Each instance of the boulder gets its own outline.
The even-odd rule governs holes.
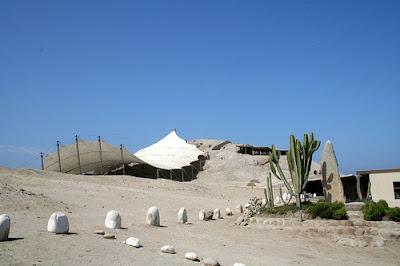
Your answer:
[[[233,214],[230,208],[226,208],[225,210],[225,214],[228,216],[232,216]]]
[[[217,208],[213,211],[212,218],[213,219],[220,219],[222,218],[219,208]]]
[[[187,213],[186,209],[182,207],[178,212],[178,223],[184,224],[186,223],[188,219],[187,218]]]
[[[120,229],[121,227],[121,217],[118,212],[114,210],[110,210],[107,214],[105,220],[105,226],[106,228],[115,229]]]
[[[324,147],[321,158],[321,166],[322,182],[323,190],[325,198],[328,202],[333,202],[338,201],[344,203],[345,199],[343,187],[340,177],[340,173],[339,172],[337,159],[334,151],[332,142],[328,140],[325,144]]]
[[[146,218],[146,223],[149,225],[156,226],[160,226],[160,218],[159,211],[157,207],[153,206],[154,207],[150,207],[148,210]]]
[[[203,208],[199,213],[199,220],[207,221],[212,219],[213,213],[214,212],[209,211],[205,211]]]
[[[161,246],[161,251],[162,253],[175,254],[176,252],[175,253],[175,248],[171,245],[166,245],[162,247]]]
[[[137,248],[141,247],[141,245],[140,240],[134,237],[130,237],[125,241],[125,245],[126,244],[130,246],[136,247]]]
[[[11,222],[10,218],[8,214],[1,214],[0,217],[0,241],[4,241],[8,240],[10,228]]]
[[[236,206],[236,211],[239,213],[243,213],[243,206],[240,204]]]
[[[211,258],[205,258],[203,261],[203,265],[208,266],[220,266],[219,262],[215,259]]]
[[[55,212],[49,217],[47,228],[48,232],[59,234],[67,234],[69,231],[69,224],[67,216],[64,213],[60,212]]]
[[[185,254],[185,258],[192,261],[199,261],[199,258],[197,254],[193,252],[189,252]]]

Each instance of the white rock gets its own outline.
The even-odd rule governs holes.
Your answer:
[[[5,241],[7,240],[9,236],[10,226],[10,218],[8,214],[1,214],[0,217],[0,241]]]
[[[266,208],[264,207],[268,204],[267,203],[266,199],[262,199],[262,203],[261,204],[262,208]]]
[[[174,247],[171,245],[166,245],[162,247],[161,248],[161,252],[170,254],[174,254],[176,253]]]
[[[225,210],[225,214],[228,216],[232,216],[233,214],[230,208],[226,208]]]
[[[245,204],[244,208],[247,209],[252,205],[248,203],[246,204]]]
[[[137,248],[141,247],[141,243],[140,240],[134,237],[129,237],[125,242],[126,244]]]
[[[121,217],[118,212],[114,210],[110,210],[107,214],[105,220],[105,226],[106,228],[115,229],[120,229],[121,227]]]
[[[236,211],[240,213],[243,213],[243,206],[240,204],[236,206]]]
[[[64,213],[60,212],[54,212],[50,217],[48,221],[48,225],[47,228],[48,232],[56,233],[57,234],[65,234],[69,232],[69,224],[67,216]]]
[[[186,209],[182,207],[178,212],[178,223],[185,224],[187,221],[187,213]]]
[[[219,208],[216,208],[213,212],[212,218],[215,219],[221,219],[222,218],[221,215]]]
[[[247,266],[245,264],[241,263],[234,263],[233,266]]]
[[[206,266],[218,266],[220,265],[218,261],[216,259],[210,258],[206,258],[203,260],[203,264]]]
[[[185,258],[192,261],[199,261],[199,258],[197,254],[193,252],[189,252],[185,254]]]
[[[207,221],[211,219],[212,219],[213,212],[209,211],[205,211],[203,208],[201,211],[200,209],[199,216],[199,220]]]
[[[154,206],[149,208],[147,213],[146,220],[147,224],[154,226],[160,226],[160,218],[159,211],[157,207]]]

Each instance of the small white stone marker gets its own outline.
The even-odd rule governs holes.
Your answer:
[[[64,213],[60,212],[54,212],[50,217],[48,221],[48,225],[47,228],[48,232],[59,234],[67,234],[69,231],[69,224],[67,216]]]
[[[10,220],[11,220],[8,214],[1,214],[0,217],[0,241],[4,241],[8,240],[10,228]]]
[[[228,216],[232,216],[233,214],[230,208],[226,208],[225,210],[225,214]]]
[[[166,245],[162,247],[161,248],[161,252],[163,253],[174,254],[176,253],[174,247],[171,245]]]
[[[189,252],[185,254],[185,258],[192,261],[199,261],[199,258],[197,254],[193,252]]]
[[[219,262],[215,259],[211,258],[206,258],[203,260],[203,264],[206,266],[220,266]]]
[[[185,224],[187,221],[187,213],[186,209],[182,207],[178,212],[178,223]]]
[[[158,208],[155,206],[151,207],[148,210],[146,218],[146,223],[149,225],[156,226],[160,226],[160,217]]]
[[[221,219],[222,218],[221,215],[219,208],[216,208],[213,212],[212,218],[215,219]]]
[[[236,206],[236,211],[240,213],[243,213],[243,206],[240,204]]]
[[[105,227],[111,229],[120,229],[121,227],[121,217],[118,212],[114,210],[110,210],[107,214],[105,220]]]
[[[234,263],[233,266],[247,266],[245,264],[241,263]]]
[[[138,248],[142,246],[139,239],[132,237],[130,237],[124,242],[128,245]]]

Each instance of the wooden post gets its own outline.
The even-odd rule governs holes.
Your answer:
[[[80,174],[82,174],[81,163],[80,159],[79,144],[78,135],[75,135],[76,148],[77,156],[79,171]]]
[[[158,180],[159,176],[159,169],[157,167],[156,172],[156,177]]]
[[[184,181],[184,170],[185,169],[181,168],[181,177],[183,183]]]
[[[171,181],[172,179],[172,170],[173,169],[169,170],[170,176]]]
[[[101,169],[100,173],[102,176],[104,172],[103,171],[103,164],[102,149],[101,142],[101,138],[99,135],[98,137],[99,153],[100,160],[101,164]]]
[[[121,143],[120,145],[121,159],[123,164],[122,167],[122,172],[124,176],[125,174],[125,166],[123,152],[123,146]]]
[[[191,177],[193,180],[194,176],[193,165],[191,163],[190,167],[191,165]]]
[[[58,157],[59,171],[62,172],[61,163],[60,148],[60,143],[61,142],[57,141],[57,151]]]
[[[44,170],[44,165],[43,156],[43,152],[40,153],[41,161],[41,170]]]
[[[199,171],[202,171],[202,161],[200,157],[199,160]]]

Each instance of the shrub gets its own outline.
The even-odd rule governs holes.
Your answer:
[[[396,208],[388,208],[386,212],[386,216],[392,221],[400,222],[400,208],[398,207],[394,207]]]
[[[327,219],[331,219],[340,220],[347,219],[347,214],[345,206],[342,202],[338,202],[330,203],[326,201],[322,200],[320,200],[314,205],[309,208],[308,211],[312,216],[314,218],[318,217]]]
[[[377,203],[373,201],[367,202],[365,206],[364,206],[362,210],[364,218],[364,220],[371,221],[381,221],[384,216],[385,216],[386,212],[389,208],[387,202],[383,200],[381,200],[377,202]]]

